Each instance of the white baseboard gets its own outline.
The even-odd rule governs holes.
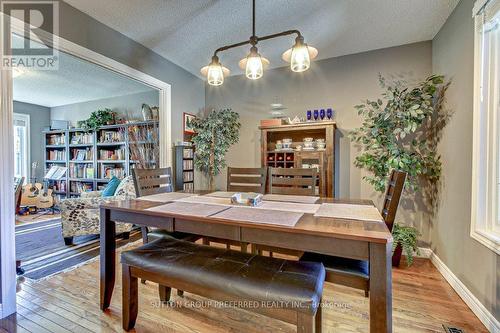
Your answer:
[[[485,326],[490,332],[500,332],[500,323],[469,290],[430,248],[419,248],[420,252],[420,257],[429,258],[433,264],[441,274],[467,305]]]

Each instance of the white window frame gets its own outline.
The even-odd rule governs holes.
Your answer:
[[[25,177],[26,175],[25,183],[28,183],[32,181],[30,179],[35,177],[37,175],[32,175],[31,172],[31,149],[30,144],[31,140],[30,135],[30,116],[29,114],[17,113],[13,113],[13,121],[19,120],[25,122],[26,126],[26,143],[24,151],[24,154],[26,154]]]
[[[474,30],[474,94],[473,117],[473,149],[472,164],[471,225],[470,236],[493,251],[500,255],[500,231],[498,227],[499,205],[498,190],[499,168],[500,164],[499,143],[500,130],[498,113],[499,109],[499,92],[500,68],[498,63],[500,48],[500,43],[494,44],[497,54],[493,61],[488,58],[485,62],[483,54],[489,51],[488,41],[483,40],[482,29],[484,11],[493,11],[499,8],[500,0],[477,0],[472,13],[475,21]],[[488,76],[483,75],[484,66],[492,66],[488,72]]]

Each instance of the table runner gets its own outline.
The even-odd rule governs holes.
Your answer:
[[[319,198],[319,197],[312,196],[290,195],[268,194],[267,194],[263,196],[263,200],[268,201],[278,201],[287,202],[306,203],[312,204],[316,203]]]
[[[177,192],[171,192],[167,193],[162,193],[151,195],[144,196],[136,198],[139,200],[144,200],[158,202],[167,202],[189,197],[194,196],[198,196],[198,194],[189,193]]]
[[[382,217],[380,213],[376,207],[369,205],[348,204],[334,203],[323,203],[320,207],[314,216],[319,217],[329,217],[336,218],[347,219],[382,222],[383,221]]]
[[[206,217],[228,209],[219,205],[214,205],[194,203],[181,202],[177,201],[177,202],[170,203],[146,209],[150,211],[176,214],[185,215],[189,215],[202,217]]]
[[[214,215],[211,217],[229,220],[252,222],[262,224],[271,224],[289,227],[294,227],[297,222],[299,221],[303,214],[303,213],[281,211],[262,209],[254,209],[250,207],[232,207]]]

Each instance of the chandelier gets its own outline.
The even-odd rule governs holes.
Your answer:
[[[264,68],[269,65],[269,61],[260,55],[256,46],[258,42],[279,37],[296,34],[295,44],[281,55],[283,60],[290,63],[290,67],[293,72],[302,72],[309,69],[311,60],[317,56],[318,52],[316,48],[309,46],[304,42],[304,38],[298,30],[289,30],[261,37],[257,37],[255,33],[255,0],[252,0],[252,8],[253,12],[252,21],[252,35],[249,40],[221,47],[216,49],[209,65],[202,68],[201,71],[202,75],[207,77],[208,84],[215,86],[222,85],[224,81],[224,77],[229,75],[229,69],[223,66],[219,60],[218,53],[226,50],[245,45],[250,44],[251,46],[249,54],[239,62],[239,67],[245,70],[245,74],[248,79],[256,80],[262,77],[264,72]]]

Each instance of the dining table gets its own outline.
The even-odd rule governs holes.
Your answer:
[[[369,326],[371,332],[392,332],[392,265],[391,260],[393,238],[382,218],[367,218],[361,214],[363,207],[375,209],[372,200],[323,198],[317,197],[305,199],[295,196],[264,196],[263,207],[241,207],[230,202],[229,195],[219,192],[195,191],[190,193],[180,192],[103,203],[100,208],[100,307],[104,312],[110,305],[115,282],[116,268],[116,222],[132,223],[139,226],[160,228],[170,232],[179,232],[287,249],[369,261]],[[353,207],[349,214],[344,213],[346,207]],[[324,209],[325,212],[332,211],[333,215],[318,213]],[[344,208],[338,210],[339,214],[335,213],[335,205]]]

